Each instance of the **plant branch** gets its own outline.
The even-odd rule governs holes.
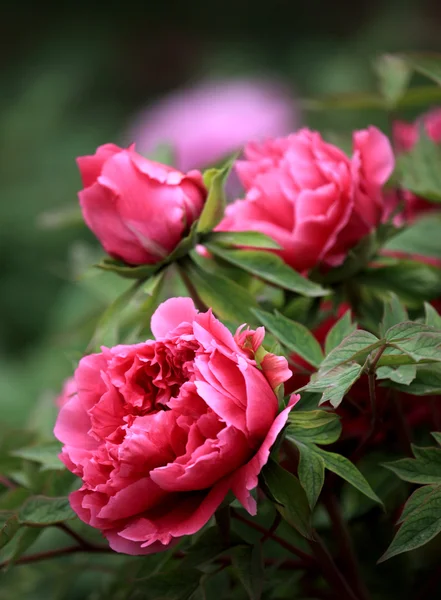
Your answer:
[[[354,593],[343,576],[333,560],[328,550],[317,532],[314,532],[314,540],[308,540],[321,569],[322,574],[339,600],[361,600]]]
[[[202,300],[196,290],[191,280],[182,265],[178,263],[177,265],[179,273],[190,295],[193,300],[196,307],[200,312],[206,312],[208,308]]]
[[[18,487],[13,481],[6,477],[2,475],[0,475],[0,484],[9,489],[15,489]]]
[[[281,537],[267,529],[258,523],[250,520],[240,514],[233,509],[231,513],[232,517],[261,533],[276,542],[282,547],[303,560],[307,565],[316,564],[315,558],[295,546],[291,544]]]
[[[90,549],[94,552],[96,548],[101,548],[85,539],[79,534],[70,527],[64,523],[61,523],[56,525],[57,528],[63,531],[73,539],[86,551]]]
[[[76,545],[58,549],[36,553],[21,557],[16,560],[7,560],[0,563],[0,570],[10,565],[10,564],[19,565],[28,564],[61,557],[68,555],[82,552],[99,553],[113,553],[114,551],[110,548],[106,546],[91,546],[86,549],[81,546]]]
[[[326,491],[323,496],[323,501],[330,518],[333,528],[335,537],[339,541],[341,558],[345,567],[345,572],[353,589],[357,593],[361,600],[369,600],[369,595],[362,579],[349,531],[340,509],[336,496],[332,491]]]

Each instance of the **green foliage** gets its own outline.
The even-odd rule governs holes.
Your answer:
[[[284,469],[274,461],[269,461],[262,471],[261,475],[267,490],[268,490],[277,510],[285,520],[303,536],[308,539],[312,539],[313,534],[312,529],[311,514],[307,497],[303,488],[299,481],[295,476]]]
[[[434,202],[441,202],[441,175],[439,167],[441,160],[441,148],[427,136],[427,135],[422,127],[417,144],[408,152],[402,154],[397,160],[397,168],[400,185],[405,189],[409,190],[415,194]]]
[[[249,250],[227,249],[221,246],[213,244],[206,244],[207,249],[215,255],[223,260],[249,272],[266,281],[282,288],[310,297],[320,297],[328,294],[329,290],[325,289],[318,284],[308,280],[287,265],[276,255],[268,252],[256,250]]]
[[[304,326],[283,316],[276,311],[274,315],[264,311],[254,309],[253,312],[262,324],[284,345],[291,351],[298,354],[309,363],[317,368],[323,360],[323,353],[320,345],[310,331]]]
[[[407,501],[398,522],[400,526],[398,531],[391,544],[380,559],[381,562],[399,554],[416,549],[432,540],[441,530],[441,448],[437,447],[412,447],[415,458],[404,459],[384,464],[384,466],[392,471],[402,480],[413,483],[426,484],[414,491]],[[432,434],[439,444],[441,438],[439,433]]]
[[[387,54],[378,58],[374,65],[375,70],[378,78],[379,89],[386,102],[388,107],[394,108],[402,97],[408,86],[411,75],[411,69],[406,60],[399,56]]]

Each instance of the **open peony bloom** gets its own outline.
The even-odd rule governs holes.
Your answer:
[[[216,229],[227,231],[254,230],[267,234],[279,243],[283,250],[274,251],[282,257],[284,261],[298,271],[307,271],[319,265],[327,268],[341,265],[350,249],[380,224],[386,212],[382,189],[394,169],[394,158],[388,138],[374,126],[367,129],[355,132],[353,138],[353,154],[350,158],[334,145],[326,143],[319,133],[304,129],[287,137],[269,140],[263,143],[249,143],[245,149],[245,160],[237,162],[236,169],[246,191],[246,197],[227,207],[226,216]]]
[[[162,144],[171,144],[177,166],[182,170],[207,167],[223,159],[229,154],[238,150],[250,140],[256,140],[271,136],[285,135],[299,124],[299,112],[295,100],[285,87],[277,80],[256,78],[233,78],[229,79],[208,79],[188,88],[175,91],[163,98],[140,114],[130,128],[129,137],[136,141],[138,147],[143,154],[149,154]]]
[[[164,259],[177,245],[201,213],[207,194],[200,171],[191,171],[186,175],[168,166],[145,159],[134,151],[134,145],[125,150],[111,143],[98,147],[95,155],[79,157],[77,161],[80,170],[84,188],[79,194],[81,207],[86,224],[95,234],[108,254],[129,264],[154,264]]]
[[[398,153],[408,152],[414,147],[419,138],[420,127],[423,126],[428,137],[433,141],[437,143],[441,143],[441,107],[437,107],[420,116],[414,123],[410,123],[398,120],[393,123],[393,140]],[[396,217],[394,221],[396,225],[401,225],[406,222],[412,222],[420,215],[437,209],[437,205],[425,199],[416,195],[408,190],[403,190],[401,196],[404,201],[404,205],[403,209]],[[398,204],[400,200],[394,192],[390,197],[391,209],[393,210]]]
[[[207,523],[230,490],[251,514],[256,513],[256,502],[249,493],[257,484],[258,474],[267,461],[271,447],[285,424],[289,413],[298,396],[293,397],[289,406],[278,414],[278,401],[274,390],[291,376],[286,359],[267,353],[259,366],[254,355],[263,341],[264,328],[253,331],[240,327],[234,336],[209,312],[198,313],[190,298],[172,298],[160,305],[152,318],[151,327],[156,339],[133,345],[120,345],[82,358],[75,373],[76,393],[62,405],[55,428],[55,435],[64,445],[60,458],[72,472],[82,478],[82,487],[70,495],[71,506],[82,520],[101,530],[114,550],[130,554],[145,554],[167,549],[182,536],[195,533]]]

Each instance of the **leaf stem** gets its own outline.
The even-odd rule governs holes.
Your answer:
[[[15,489],[18,487],[13,481],[6,477],[2,475],[0,475],[0,484],[9,489]]]
[[[181,263],[177,263],[178,270],[181,277],[190,295],[193,300],[196,307],[200,312],[205,312],[209,309],[202,300],[198,294],[191,280]]]
[[[345,571],[350,583],[354,590],[359,596],[361,600],[369,600],[369,595],[361,576],[357,559],[347,525],[344,519],[336,496],[331,490],[323,494],[323,501],[332,523],[334,534],[340,545],[340,554],[345,566]]]
[[[8,566],[13,563],[14,566],[33,563],[55,558],[57,558],[72,554],[83,552],[100,553],[113,553],[114,551],[110,548],[106,546],[96,546],[92,545],[86,548],[76,545],[53,550],[41,552],[21,557],[14,561],[8,560],[0,562],[0,570]]]
[[[303,560],[309,566],[316,564],[314,557],[301,550],[273,532],[267,529],[258,523],[248,519],[239,513],[232,509],[231,514],[232,517],[261,533],[267,536],[267,538],[271,539],[276,542],[282,547]]]
[[[308,541],[321,568],[323,576],[330,585],[332,590],[340,600],[362,600],[356,596],[341,573],[318,533],[314,531],[314,539]]]

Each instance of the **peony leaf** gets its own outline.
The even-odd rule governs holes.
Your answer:
[[[281,249],[281,246],[274,240],[270,237],[260,232],[254,231],[213,231],[201,240],[201,243],[208,243],[226,247],[243,246],[251,248],[277,249]]]
[[[394,108],[403,95],[410,81],[412,70],[406,60],[399,56],[391,54],[385,54],[377,59],[374,64],[374,68],[377,74],[380,92],[385,99],[387,104],[390,108]]]
[[[383,317],[381,325],[381,329],[382,333],[387,332],[391,327],[404,321],[408,321],[409,317],[406,309],[395,294],[391,292],[390,299],[386,300],[384,304],[384,310]]]
[[[424,304],[425,309],[426,323],[429,326],[441,331],[441,315],[437,312],[433,306],[426,302]]]
[[[320,297],[329,294],[330,290],[324,288],[320,285],[309,280],[304,277],[283,262],[281,258],[271,252],[254,250],[227,249],[214,244],[206,244],[206,249],[223,260],[257,276],[266,281],[280,287],[308,297]]]
[[[394,556],[417,548],[425,544],[435,537],[441,530],[441,486],[436,486],[428,493],[417,490],[420,493],[416,499],[411,496],[406,506],[408,513],[405,519],[389,547],[378,562],[382,562],[389,559]],[[418,506],[416,506],[416,500],[418,500]]]
[[[423,485],[423,486],[414,491],[408,499],[398,520],[397,523],[401,523],[407,519],[413,512],[421,506],[432,492],[436,490],[440,486],[430,485]]]
[[[208,272],[201,269],[194,263],[187,261],[182,267],[194,287],[196,292],[207,307],[211,307],[216,315],[225,320],[234,323],[247,323],[251,325],[257,323],[257,319],[252,312],[252,308],[256,306],[256,302],[254,298],[247,290],[231,280],[223,276]]]
[[[287,318],[276,311],[274,315],[263,310],[252,309],[253,313],[266,328],[284,345],[290,350],[295,352],[310,364],[315,367],[319,366],[323,359],[323,353],[319,343],[311,332],[303,325]]]
[[[264,482],[276,504],[276,508],[283,518],[301,534],[308,539],[313,539],[313,533],[311,521],[311,514],[307,497],[304,490],[297,477],[296,477],[271,460],[270,460],[262,471],[262,475]]]
[[[402,459],[392,462],[384,463],[383,466],[392,471],[402,480],[413,483],[426,484],[437,484],[441,483],[441,448],[433,447],[421,448],[413,445],[412,449],[416,458],[408,458]]]
[[[378,380],[382,380],[387,379],[404,386],[408,386],[416,377],[417,372],[416,365],[412,364],[408,365],[403,365],[395,368],[388,366],[384,366],[377,368],[376,372],[376,376]]]
[[[394,292],[408,307],[412,307],[419,308],[422,302],[428,300],[435,299],[441,296],[441,270],[435,267],[418,261],[408,260],[398,260],[392,265],[368,268],[356,278],[358,282],[368,287],[371,292],[375,292],[389,296],[390,292]]]
[[[351,316],[351,312],[349,309],[333,326],[328,333],[326,337],[325,344],[325,354],[328,355],[335,348],[348,336],[356,329],[356,324],[352,323]]]
[[[398,56],[404,61],[415,71],[427,77],[440,86],[441,86],[441,54],[437,53],[405,53]]]
[[[334,443],[339,439],[341,432],[341,424],[339,416],[334,412],[322,410],[317,410],[305,411],[298,410],[290,412],[289,418],[289,425],[287,431],[287,437],[293,439],[294,441],[311,442],[324,445]]]
[[[234,570],[246,591],[250,600],[260,600],[262,593],[264,581],[264,569],[262,551],[262,547],[259,542],[252,546],[246,545],[237,546],[231,550],[232,565]]]
[[[320,366],[318,374],[319,377],[338,366],[352,362],[364,362],[371,352],[382,345],[382,342],[374,335],[368,332],[361,330],[355,330],[341,341],[341,343],[330,352]]]
[[[416,376],[409,384],[396,382],[392,379],[392,384],[388,386],[416,396],[433,395],[441,395],[441,365],[437,364],[431,364],[429,365],[416,365]]]
[[[348,391],[361,375],[363,370],[362,366],[356,363],[346,363],[335,367],[321,376],[318,374],[314,376],[304,389],[310,392],[323,392],[319,404],[329,401],[334,408],[338,407],[341,402]]]
[[[20,524],[24,525],[41,526],[53,525],[76,517],[70,506],[68,498],[58,497],[32,496],[25,501],[19,512],[18,517]]]
[[[49,443],[27,447],[12,451],[10,454],[16,457],[35,462],[41,465],[41,470],[64,470],[65,466],[58,457],[61,450],[61,444],[55,441]]]
[[[439,233],[441,225],[441,220],[439,215],[432,214],[430,217],[422,217],[388,241],[385,247],[385,251],[404,253],[410,255],[418,255],[424,257],[436,258],[441,259],[441,237]]]
[[[400,155],[397,160],[397,170],[400,183],[403,189],[409,190],[418,196],[437,203],[441,202],[441,172],[440,168],[441,160],[441,149],[438,144],[431,140],[422,127],[420,133],[418,140],[411,150]]]
[[[224,213],[226,202],[224,187],[225,183],[236,157],[234,155],[226,164],[223,168],[219,169],[213,168],[204,172],[204,182],[208,192],[207,198],[203,209],[196,226],[196,231],[201,234],[210,232],[221,220]]]
[[[309,445],[310,449],[318,454],[323,459],[326,469],[330,470],[346,481],[366,496],[381,505],[383,504],[379,497],[375,493],[365,478],[353,463],[352,463],[345,457],[339,454],[326,451],[313,445]]]
[[[296,441],[296,445],[300,454],[298,470],[298,474],[300,482],[306,493],[311,510],[313,510],[321,492],[324,483],[325,473],[325,464],[324,459],[306,445]]]
[[[11,541],[20,528],[20,523],[19,523],[17,515],[12,512],[8,511],[0,511],[0,548],[2,548]]]

